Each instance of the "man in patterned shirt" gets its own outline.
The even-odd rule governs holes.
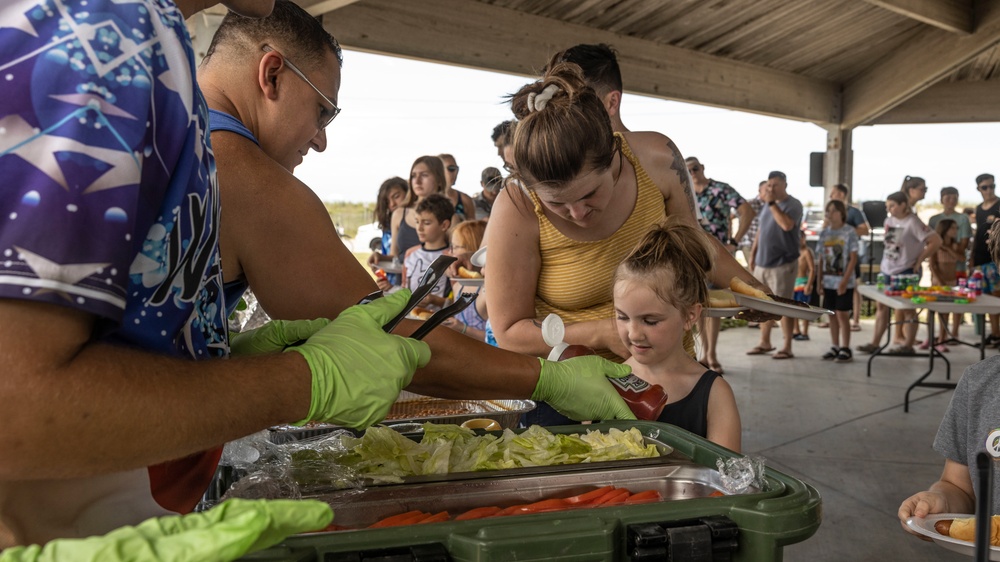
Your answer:
[[[304,326],[291,341],[309,339],[292,352],[223,361],[229,354],[219,243],[220,206],[213,153],[207,141],[208,109],[194,78],[194,56],[184,19],[214,2],[194,0],[6,0],[0,14],[0,186],[0,254],[0,346],[4,360],[0,397],[0,523],[17,544],[42,543],[56,538],[95,535],[154,516],[191,511],[211,480],[224,443],[277,424],[338,419],[358,428],[379,420],[430,352],[423,343],[384,333],[373,309],[361,308],[332,322],[273,324],[261,334],[275,337],[250,342],[251,351],[280,351],[288,336],[281,326]],[[355,364],[394,355],[376,388],[351,382],[351,391],[364,397],[347,400],[343,377]],[[225,5],[248,16],[263,17],[273,9],[271,0],[229,0]]]
[[[735,252],[739,240],[745,235],[756,215],[747,201],[731,185],[706,177],[704,166],[697,157],[692,156],[685,159],[688,171],[692,179],[695,193],[702,219],[702,228],[719,241],[732,257]],[[701,357],[698,359],[709,368],[723,375],[723,370],[716,353],[716,348],[722,320],[714,317],[708,318],[701,317],[698,322],[700,333],[704,334]],[[739,219],[739,226],[735,236],[730,236],[730,220],[733,209],[737,211]]]

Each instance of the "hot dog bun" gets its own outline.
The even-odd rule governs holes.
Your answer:
[[[433,311],[419,306],[415,306],[410,312],[410,315],[414,316],[420,319],[425,320],[429,318],[433,315]]]
[[[975,518],[961,518],[952,520],[949,530],[949,535],[953,538],[970,542],[974,542],[975,538]],[[991,533],[990,544],[993,546],[1000,546],[1000,515],[993,515],[991,522]],[[936,524],[935,529],[938,529]]]
[[[484,277],[481,273],[467,269],[463,266],[459,266],[457,270],[459,277],[469,279],[478,279]]]
[[[734,297],[732,292],[719,289],[709,291],[709,307],[714,308],[731,308],[739,306]]]
[[[750,285],[737,277],[733,277],[730,282],[730,288],[734,293],[738,293],[760,299],[762,300],[773,301],[771,297],[762,291]]]

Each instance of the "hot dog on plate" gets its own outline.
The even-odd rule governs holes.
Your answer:
[[[944,519],[935,523],[935,530],[939,533],[953,538],[970,542],[974,542],[975,538],[975,517],[968,518]],[[1000,515],[993,515],[991,522],[991,537],[990,542],[991,546],[1000,546]]]

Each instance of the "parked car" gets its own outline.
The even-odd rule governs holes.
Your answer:
[[[810,246],[814,246],[819,234],[822,230],[825,217],[825,212],[821,209],[816,209],[808,208],[804,210],[802,229],[805,233],[807,242]]]
[[[381,251],[381,243],[383,232],[379,227],[377,222],[361,225],[358,229],[354,242],[354,251],[361,252],[366,250],[377,251]]]

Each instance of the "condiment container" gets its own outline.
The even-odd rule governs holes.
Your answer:
[[[648,383],[633,373],[625,377],[617,379],[608,379],[638,419],[654,421],[658,419],[668,400],[668,396],[661,386]],[[587,346],[567,344],[564,340],[565,334],[565,327],[561,317],[555,314],[549,314],[542,322],[541,330],[545,343],[553,348],[547,358],[550,361],[559,361],[573,357],[596,354],[595,350]]]

